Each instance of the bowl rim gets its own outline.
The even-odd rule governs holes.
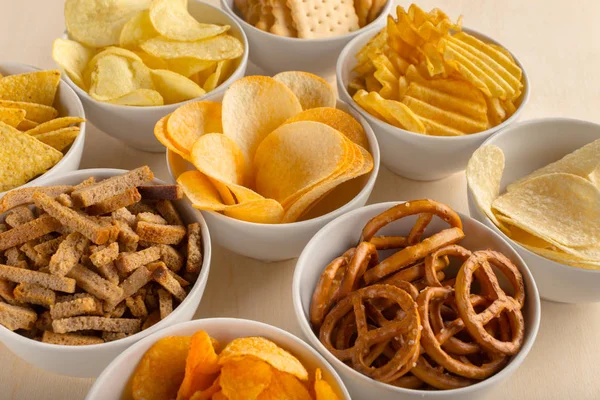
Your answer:
[[[189,303],[194,294],[200,291],[201,288],[206,286],[209,276],[212,253],[210,234],[205,220],[202,215],[194,214],[194,222],[200,223],[203,246],[203,260],[199,276],[186,297],[178,306],[174,308],[172,313],[149,328],[138,332],[125,338],[103,343],[77,346],[72,346],[46,343],[25,337],[0,325],[0,339],[7,338],[21,345],[43,350],[55,350],[59,349],[76,354],[82,354],[89,350],[94,350],[105,349],[110,347],[117,348],[123,346],[130,346],[144,338],[170,326],[169,323],[174,317],[177,310],[185,303]],[[74,171],[58,176],[50,178],[43,186],[50,186],[58,184],[66,179],[83,175],[88,177],[100,174],[109,174],[113,176],[127,172],[129,171],[124,169],[102,168],[96,168],[92,169],[83,169]],[[154,178],[153,182],[161,184],[166,184],[166,182],[158,178]],[[141,337],[144,332],[146,334]]]
[[[480,210],[475,201],[474,204],[479,210],[494,231],[511,244],[511,246],[515,247],[520,251],[524,251],[528,256],[532,256],[538,261],[548,262],[557,267],[575,273],[585,275],[596,275],[600,274],[600,269],[589,269],[576,267],[561,263],[541,256],[531,251],[517,242],[513,240],[498,228],[484,212]],[[590,126],[598,129],[600,138],[600,124],[595,123],[579,119],[560,117],[548,117],[546,118],[540,118],[519,122],[498,132],[483,142],[481,146],[491,145],[493,141],[502,136],[511,134],[511,131],[523,127],[547,123],[565,123]],[[467,181],[467,191],[469,196],[474,198],[473,192]]]
[[[237,14],[232,6],[230,6],[227,0],[220,0],[220,3],[224,10],[234,18],[245,29],[249,29],[254,32],[264,34],[270,37],[281,39],[283,42],[294,43],[323,43],[352,38],[357,35],[359,35],[369,29],[378,25],[381,27],[382,21],[386,19],[395,3],[394,0],[386,0],[386,4],[382,8],[378,17],[366,25],[354,31],[342,35],[322,38],[302,38],[281,36],[261,30],[250,24],[243,19]]]
[[[336,110],[338,102],[347,106],[349,110],[355,111],[358,117],[357,119],[364,129],[371,149],[366,149],[373,156],[374,165],[366,182],[362,188],[351,200],[339,207],[327,213],[311,219],[286,223],[269,224],[252,222],[236,219],[214,211],[208,210],[196,210],[202,213],[206,212],[217,219],[227,223],[231,221],[247,227],[262,227],[266,229],[279,230],[298,228],[320,223],[329,218],[335,218],[346,213],[359,198],[362,195],[373,190],[378,176],[381,162],[380,150],[377,138],[370,126],[358,112],[340,98],[336,98]],[[169,175],[172,181],[176,182],[172,167],[169,161],[170,154],[181,157],[167,148],[165,157]],[[186,196],[185,201],[189,202]],[[350,112],[349,114],[354,117]]]
[[[318,360],[320,368],[327,370],[333,377],[340,391],[347,399],[351,398],[349,393],[343,381],[334,367],[327,361],[325,357],[321,354],[308,343],[299,337],[276,326],[258,321],[241,318],[219,317],[213,318],[202,318],[176,324],[157,331],[138,341],[120,354],[109,363],[98,377],[90,388],[84,399],[91,400],[94,396],[98,394],[105,383],[106,377],[111,369],[125,360],[129,358],[130,354],[139,348],[151,342],[156,342],[158,334],[171,335],[176,335],[175,331],[183,327],[207,324],[211,323],[235,326],[241,324],[247,324],[270,331],[286,337],[295,342],[302,347],[309,353]],[[200,325],[197,330],[203,329]],[[236,336],[239,338],[248,336]]]
[[[176,103],[157,106],[139,106],[114,104],[107,102],[99,101],[90,96],[88,92],[84,90],[74,83],[61,67],[53,60],[56,66],[61,72],[66,82],[77,94],[77,95],[106,108],[110,111],[123,110],[143,110],[156,111],[167,110],[174,107],[176,108],[190,102],[202,100],[211,100],[211,95],[219,94],[239,78],[234,76],[243,70],[245,76],[245,71],[247,67],[249,52],[248,40],[244,30],[237,21],[236,21],[226,12],[221,9],[203,1],[197,0],[190,0],[191,2],[198,3],[216,10],[229,19],[230,23],[237,28],[240,33],[244,47],[244,51],[240,58],[240,62],[237,67],[226,80],[212,90],[199,97]],[[71,40],[66,28],[59,38]]]
[[[65,90],[68,96],[74,97],[78,115],[74,115],[86,120],[80,123],[79,122],[80,132],[70,146],[68,151],[63,156],[58,163],[39,176],[29,181],[24,184],[0,193],[0,198],[4,196],[9,191],[21,188],[43,184],[43,179],[50,179],[46,175],[67,162],[67,159],[77,155],[74,151],[75,147],[82,145],[81,154],[83,151],[83,147],[85,142],[86,126],[87,121],[84,108],[79,97],[66,81],[67,76],[61,70],[61,77],[60,82],[65,84],[63,86],[59,85],[59,90]],[[13,62],[0,62],[0,67],[19,68],[32,69],[34,71],[42,71],[42,69],[38,67],[23,63]]]
[[[512,115],[500,124],[483,131],[457,136],[446,136],[428,135],[412,132],[392,125],[376,118],[367,112],[355,102],[348,92],[347,87],[347,83],[342,78],[342,71],[346,60],[351,57],[355,57],[355,54],[350,54],[351,48],[359,41],[370,35],[375,36],[377,27],[373,27],[354,38],[344,47],[340,54],[336,63],[336,80],[339,91],[352,100],[351,105],[356,109],[372,124],[394,136],[408,135],[409,137],[420,138],[424,140],[436,140],[442,142],[456,141],[454,142],[473,140],[482,136],[488,136],[514,123],[520,116],[525,107],[529,102],[531,86],[527,72],[524,66],[521,62],[518,57],[499,42],[483,33],[471,28],[462,27],[462,31],[484,40],[487,42],[501,46],[511,54],[522,72],[522,80],[524,88],[521,98],[521,102],[519,106]]]
[[[526,263],[515,249],[505,240],[484,224],[465,214],[457,212],[462,220],[468,220],[476,225],[480,229],[487,230],[514,251],[517,260],[524,267],[519,269],[524,278],[524,282],[529,282],[533,293],[528,293],[526,302],[533,302],[533,315],[529,316],[533,324],[532,329],[525,332],[523,346],[518,353],[511,357],[507,365],[495,374],[483,380],[462,388],[434,391],[403,388],[376,381],[353,369],[336,358],[325,348],[313,331],[303,309],[302,300],[300,293],[300,282],[307,264],[305,260],[310,252],[316,251],[311,247],[317,246],[321,235],[334,225],[349,219],[354,219],[357,215],[373,210],[383,211],[406,201],[393,201],[387,202],[370,204],[347,213],[337,218],[326,225],[317,232],[305,247],[296,264],[292,284],[292,296],[294,311],[298,322],[309,343],[320,352],[325,352],[332,359],[331,363],[336,370],[339,368],[365,385],[373,385],[397,394],[415,394],[429,398],[443,398],[448,395],[456,396],[467,395],[476,388],[480,388],[484,385],[490,387],[508,377],[521,365],[535,343],[541,320],[541,303],[537,286],[534,278]]]

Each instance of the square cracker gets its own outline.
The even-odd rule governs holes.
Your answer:
[[[287,4],[291,11],[292,18],[298,31],[298,38],[322,38],[342,35],[359,29],[359,24],[358,17],[355,10],[353,0],[287,0]]]
[[[291,14],[291,10],[287,5],[287,0],[269,0],[271,5],[271,9],[274,19],[274,23],[270,28],[270,32],[277,35],[281,36],[292,37],[297,37],[297,31],[294,24]]]

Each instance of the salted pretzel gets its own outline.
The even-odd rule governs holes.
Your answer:
[[[450,245],[441,248],[433,252],[426,257],[424,263],[424,271],[425,281],[428,286],[442,287],[442,283],[437,279],[436,275],[439,270],[440,258],[450,256],[460,258],[463,262],[471,256],[471,252],[463,247],[458,245]]]
[[[424,382],[435,388],[447,390],[448,389],[455,389],[472,385],[478,381],[466,378],[449,374],[444,371],[443,368],[434,368],[426,359],[422,354],[417,361],[415,366],[412,368],[411,373]]]

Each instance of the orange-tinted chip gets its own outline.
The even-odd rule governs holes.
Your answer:
[[[296,377],[290,374],[273,369],[273,377],[269,386],[258,396],[258,400],[312,400],[308,390]]]
[[[221,391],[220,381],[220,377],[218,377],[213,381],[212,385],[208,388],[204,390],[195,392],[190,399],[191,400],[208,400],[212,399],[214,395]]]
[[[206,101],[187,103],[175,110],[169,118],[167,124],[167,135],[179,148],[185,151],[190,152],[195,141],[201,136],[206,133],[222,133],[221,114],[221,103]]]
[[[249,357],[245,357],[235,361],[228,361],[221,369],[220,383],[224,395],[231,400],[254,400],[268,387],[271,382],[273,374],[272,368],[265,362]]]
[[[217,363],[218,357],[213,346],[210,336],[204,331],[197,331],[191,338],[190,349],[186,361],[185,372],[185,376],[177,395],[177,400],[188,400],[194,393],[208,389],[215,380],[220,369],[220,365]]]
[[[322,379],[322,374],[321,370],[317,368],[315,374],[315,379],[314,388],[316,396],[316,400],[338,400],[338,396],[335,393],[330,385],[326,381]]]

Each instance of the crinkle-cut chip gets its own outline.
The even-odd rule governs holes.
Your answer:
[[[53,131],[42,133],[35,136],[36,139],[52,147],[61,152],[71,145],[80,132],[80,127],[67,127],[59,129]]]
[[[154,134],[158,141],[165,146],[165,147],[179,155],[186,160],[191,161],[189,153],[178,147],[171,139],[167,134],[166,126],[171,114],[168,115],[160,119],[156,124],[154,128]]]
[[[162,57],[168,59],[187,57],[210,61],[217,61],[229,59],[234,59],[242,55],[244,51],[243,45],[238,39],[228,35],[220,35],[218,36],[193,42],[183,42],[173,41],[163,37],[159,37],[153,38],[141,44],[141,48],[145,51],[157,57]]]
[[[211,386],[204,390],[195,392],[188,400],[210,400],[216,398],[213,396],[221,391],[220,381],[220,377],[217,377],[213,382]]]
[[[223,133],[221,117],[221,103],[208,101],[200,101],[185,104],[178,108],[172,113],[167,122],[167,134],[173,142],[177,144],[179,148],[185,151],[190,152],[194,144],[199,137],[206,133]]]
[[[329,383],[322,378],[322,372],[318,367],[315,372],[315,376],[314,389],[316,397],[315,400],[338,400],[338,397]]]
[[[280,223],[284,214],[284,210],[280,203],[272,199],[259,199],[261,200],[249,201],[234,205],[228,206],[223,210],[225,215],[236,219],[254,223],[273,224]]]
[[[374,73],[371,75],[369,75],[365,77],[365,82],[366,90],[369,92],[380,92],[383,87],[379,81],[375,78]]]
[[[383,98],[376,92],[359,91],[353,96],[354,101],[372,115],[394,126],[416,133],[426,133],[425,126],[421,119],[409,108],[403,103],[393,100],[388,100]]]
[[[114,54],[107,54],[97,59],[95,68],[91,73],[91,83],[89,92],[90,96],[99,101],[108,101],[117,99],[130,93],[138,89],[153,89],[153,85],[150,70],[142,62]]]
[[[347,142],[342,134],[328,125],[311,121],[301,121],[280,126],[263,140],[257,150],[254,161],[255,181],[257,191],[266,197],[285,203],[288,198],[305,189],[317,184],[330,176],[345,163],[348,155]]]
[[[191,158],[197,169],[209,177],[224,183],[245,186],[248,179],[246,162],[241,151],[235,142],[227,136],[217,133],[209,133],[201,136],[196,140],[191,150]]]
[[[399,90],[399,73],[388,58],[383,54],[380,53],[373,57],[372,61],[376,69],[373,75],[381,85],[382,87],[379,93],[383,98],[396,100],[400,99]]]
[[[303,110],[320,107],[335,107],[336,103],[336,95],[332,87],[325,80],[318,76],[307,72],[299,71],[287,71],[276,74],[273,78],[281,82],[293,91],[299,100]]]
[[[17,127],[25,118],[26,113],[25,110],[13,108],[6,108],[0,107],[0,121],[12,127]]]
[[[232,360],[228,360],[221,369],[220,382],[223,394],[230,400],[254,400],[268,387],[272,380],[273,374],[271,366],[262,360],[249,357]]]
[[[498,98],[493,98],[485,97],[486,102],[487,106],[487,111],[488,119],[491,125],[492,126],[496,126],[503,122],[508,116],[507,112],[503,105],[502,101]]]
[[[343,134],[350,140],[366,149],[370,146],[363,126],[351,115],[339,109],[328,107],[320,107],[302,111],[284,122],[284,124],[301,121],[310,121],[319,122],[330,126]]]
[[[142,10],[133,16],[123,27],[120,33],[119,40],[120,47],[135,48],[145,41],[150,39],[159,35],[159,34],[154,27],[150,19],[149,10]]]
[[[427,70],[430,77],[441,76],[445,76],[447,73],[444,60],[442,56],[438,51],[436,46],[430,43],[425,43],[421,49],[424,59]]]
[[[477,105],[478,115],[485,111],[485,97],[481,92],[470,83],[456,79],[449,78],[447,79],[425,79],[418,66],[412,65],[406,70],[406,78],[409,83],[415,83],[433,90],[450,95],[465,102]]]
[[[81,123],[86,121],[84,118],[72,116],[68,116],[66,117],[60,117],[46,122],[39,125],[32,129],[27,131],[26,133],[35,136],[44,133],[68,127],[72,125]]]
[[[84,45],[75,41],[66,39],[58,38],[53,42],[52,51],[52,57],[57,64],[62,68],[73,82],[82,89],[87,89],[83,79],[83,73],[87,64],[95,54],[95,51]]]
[[[75,40],[91,47],[103,47],[118,44],[121,31],[123,27],[136,13],[149,7],[151,2],[150,0],[67,0],[64,7],[65,23],[70,37]]]
[[[166,61],[168,66],[162,69],[168,69],[172,71],[180,74],[184,76],[189,77],[201,71],[203,71],[213,66],[217,63],[215,61],[203,60],[187,57],[183,57],[179,58],[170,59]]]
[[[57,110],[52,107],[39,104],[25,102],[6,100],[0,100],[0,107],[9,108],[13,108],[22,109],[26,111],[25,119],[38,123],[42,123],[50,120],[55,118],[58,114]]]
[[[263,76],[251,76],[240,79],[232,84],[225,93],[222,103],[223,132],[238,145],[249,164],[253,162],[256,149],[266,136],[272,132],[286,120],[302,111],[302,107],[298,99],[290,89],[282,83],[272,78]]]
[[[163,97],[165,104],[172,104],[192,99],[203,96],[206,92],[198,85],[190,79],[169,70],[150,70],[154,87],[160,94]]]
[[[191,338],[188,336],[170,336],[158,340],[143,356],[134,373],[132,380],[132,396],[134,400],[155,400],[174,399],[184,378],[186,364],[186,360],[190,348]]]
[[[387,37],[388,33],[385,29],[381,29],[376,35],[372,37],[369,41],[356,55],[357,62],[357,66],[370,62],[369,54],[373,51],[377,51],[383,47],[387,42]]]
[[[234,60],[223,60],[218,62],[215,70],[206,80],[203,86],[204,90],[208,91],[212,91],[231,75],[232,70],[234,66]]]
[[[557,161],[547,165],[516,181],[507,186],[507,191],[511,192],[516,189],[524,183],[539,176],[554,173],[566,173],[576,175],[589,180],[590,174],[600,169],[600,138],[576,150]]]
[[[217,36],[227,31],[230,27],[227,25],[219,25],[200,23],[187,12],[187,1],[159,0],[154,0],[150,7],[149,16],[153,26],[163,36],[173,40],[184,41],[195,41]]]
[[[420,118],[426,119],[459,132],[462,134],[469,133],[476,133],[488,129],[487,115],[485,121],[475,120],[467,116],[458,113],[445,110],[432,105],[424,101],[412,97],[407,94],[403,98],[402,102]],[[429,134],[432,133],[425,131]],[[410,85],[409,90],[410,93]]]
[[[137,106],[159,106],[164,105],[164,100],[160,93],[155,90],[149,89],[141,89],[141,88],[120,97],[109,101],[109,103],[118,105]]]
[[[55,165],[62,159],[63,155],[61,152],[41,142],[35,138],[20,131],[10,126],[0,122],[0,163],[3,167],[0,170],[0,192],[8,190],[24,184],[38,175],[42,174]]]
[[[218,363],[218,357],[213,346],[210,336],[204,331],[197,331],[191,338],[189,352],[186,360],[185,371],[185,375],[177,394],[177,400],[189,400],[194,393],[208,389],[219,375],[215,375],[220,371],[221,367]]]
[[[185,194],[195,208],[203,210],[223,211],[226,207],[220,197],[219,192],[207,177],[199,171],[187,171],[180,175],[177,179],[178,184],[181,186]]]
[[[600,190],[591,183],[583,178],[575,175],[564,173],[550,173],[552,174],[538,176],[525,182],[494,200],[492,207],[513,220],[513,224],[550,242],[555,241],[565,246],[572,247],[583,247],[596,245],[600,240]]]
[[[47,70],[45,71],[38,71],[19,74],[6,76],[0,79],[0,99],[14,101],[35,103],[49,106],[53,105],[56,93],[60,80],[60,70]]]
[[[224,365],[233,361],[242,359],[249,356],[264,361],[279,371],[289,373],[304,381],[308,381],[308,373],[300,361],[294,356],[266,338],[260,337],[246,337],[234,339],[226,346],[219,355],[219,364]]]
[[[309,392],[302,382],[299,381],[298,378],[290,374],[273,369],[273,375],[269,385],[257,398],[257,400],[313,400]]]

